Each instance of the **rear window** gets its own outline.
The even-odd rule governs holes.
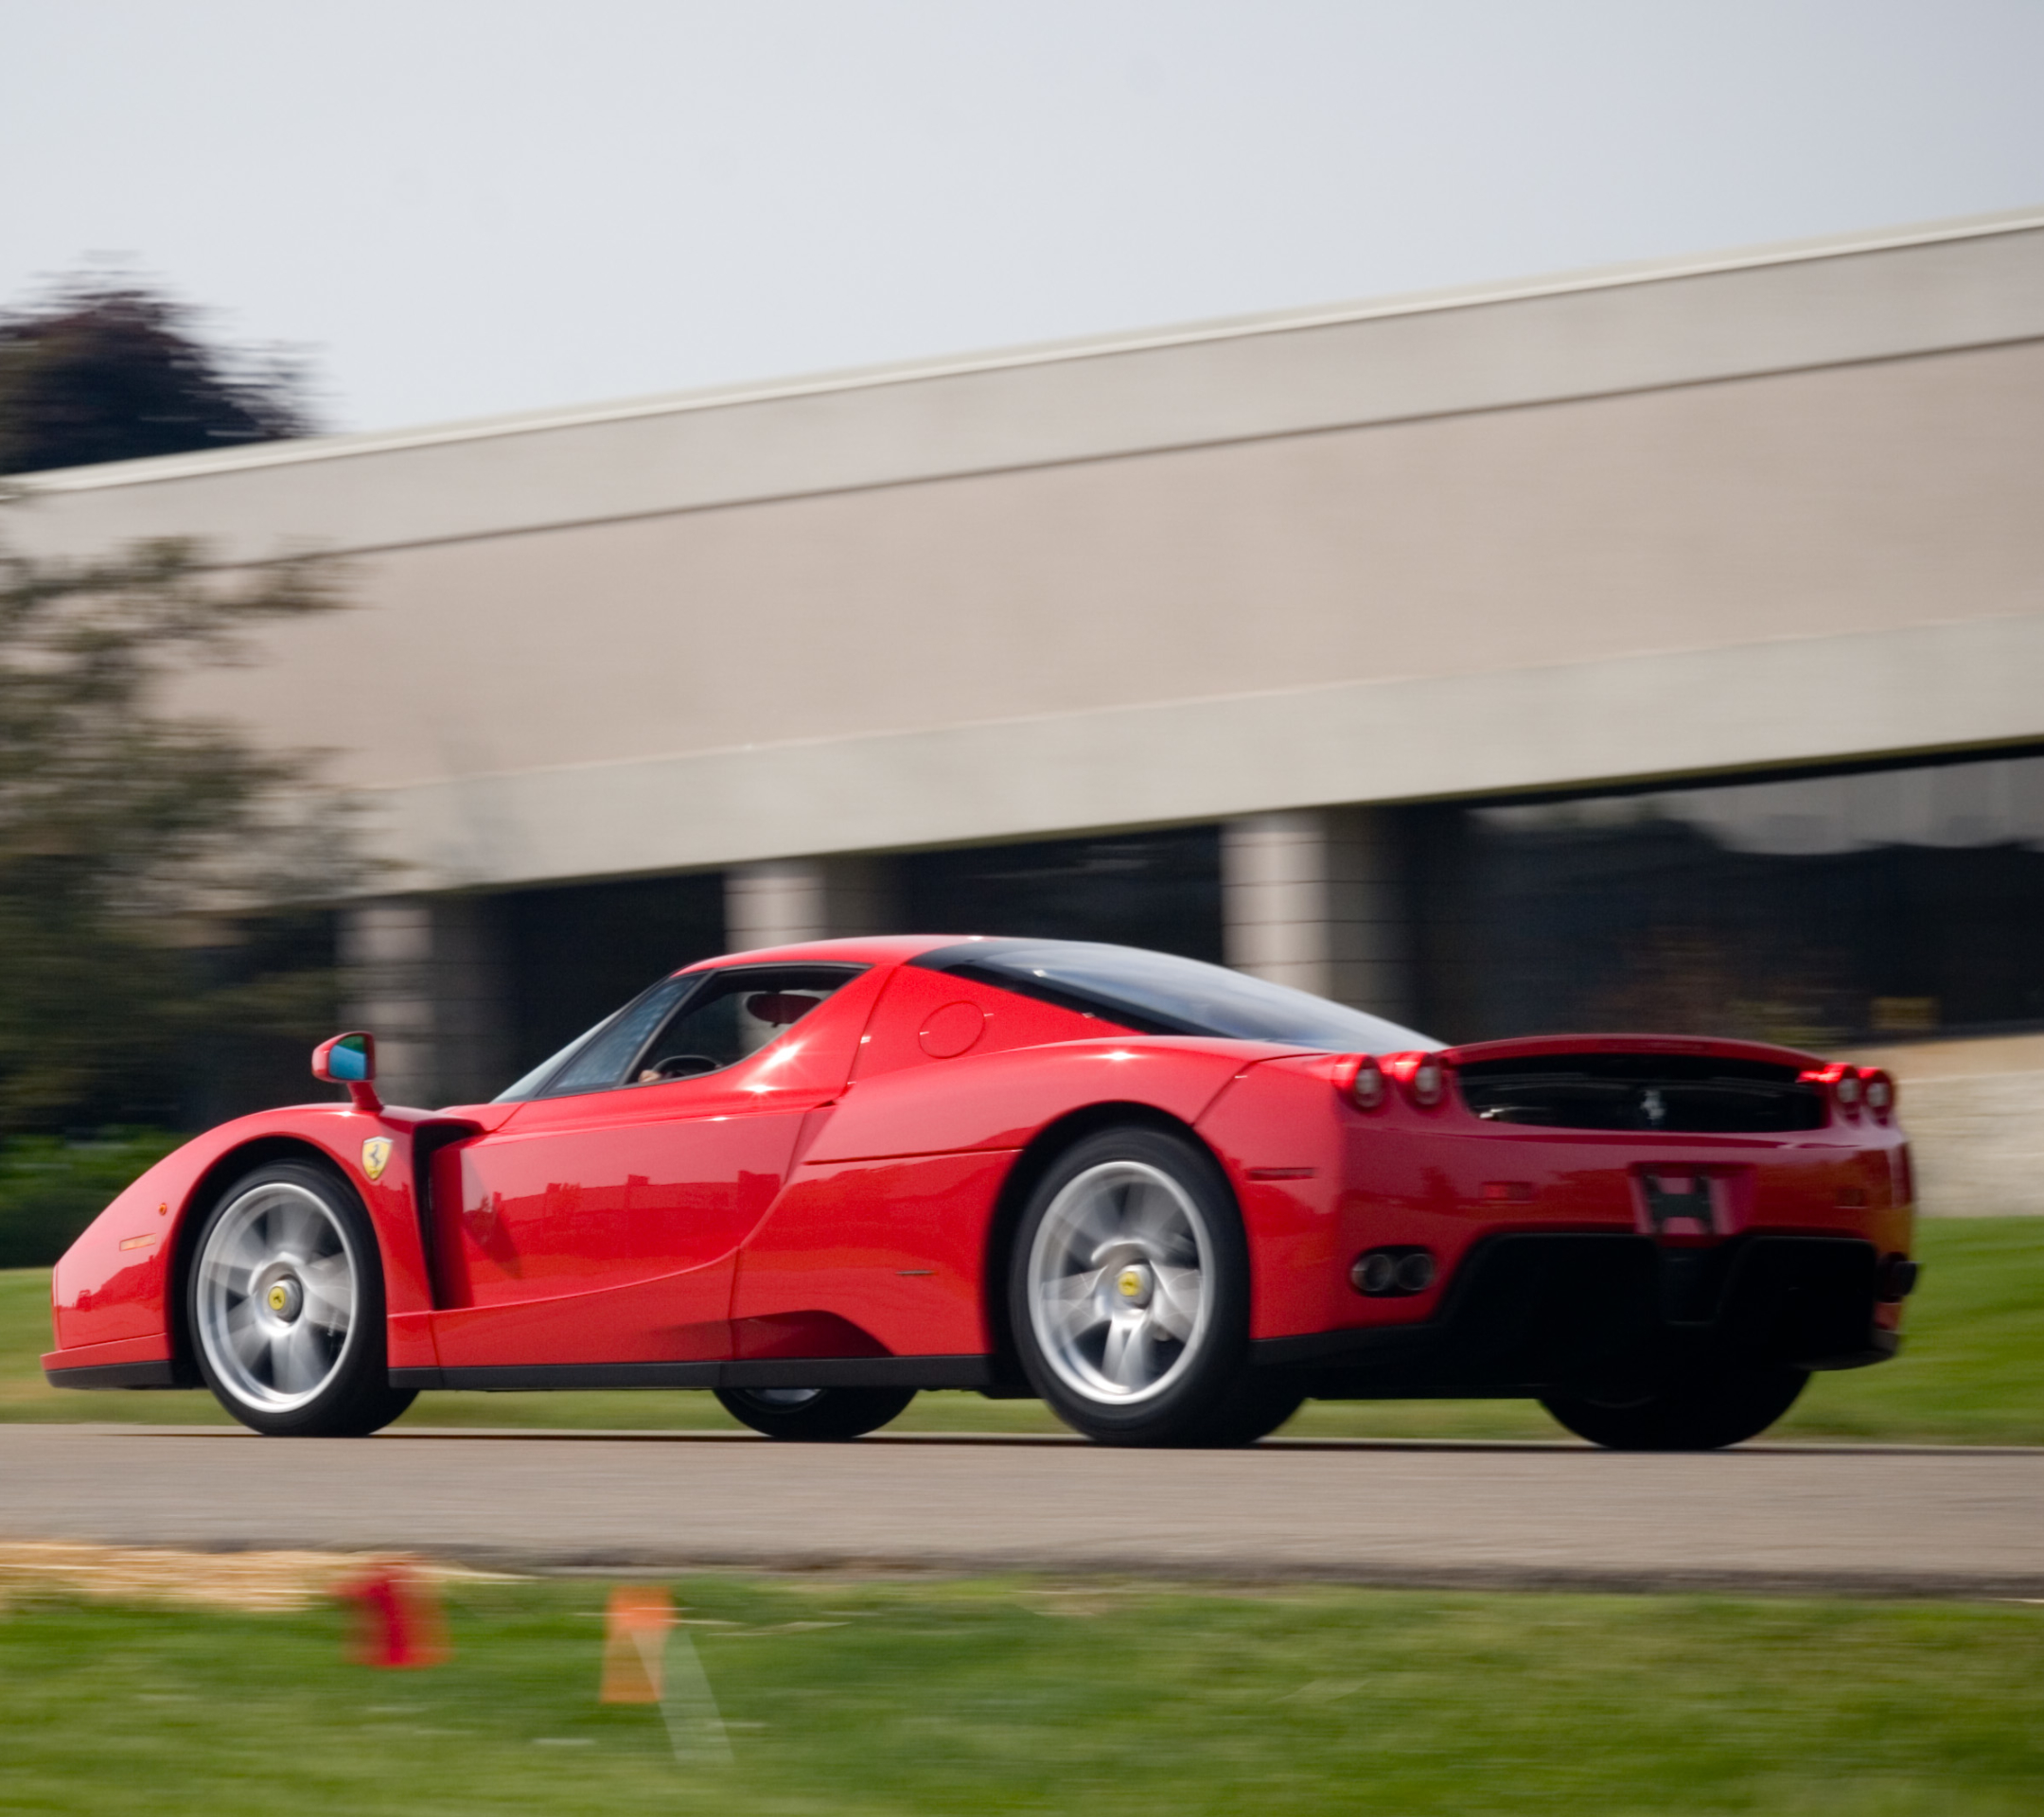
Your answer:
[[[1135,1032],[1191,1034],[1262,1041],[1311,1050],[1376,1053],[1439,1049],[1443,1044],[1407,1028],[1313,995],[1217,965],[1147,950],[1101,944],[1052,941],[984,940],[939,949],[909,961],[917,966],[965,977],[1108,1019]]]

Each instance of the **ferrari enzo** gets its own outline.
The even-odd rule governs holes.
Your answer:
[[[707,1387],[744,1423],[779,1438],[844,1439],[884,1425],[925,1387],[1041,1398],[1080,1433],[1119,1445],[1241,1445],[1275,1429],[1307,1398],[1535,1397],[1577,1435],[1619,1449],[1716,1448],[1754,1437],[1788,1409],[1810,1375],[1890,1357],[1914,1273],[1909,1157],[1889,1077],[1772,1045],[1654,1035],[1535,1037],[1445,1048],[1406,1028],[1227,969],[1132,948],[1046,940],[898,937],[824,942],[719,958],[668,976],[488,1103],[420,1111],[382,1103],[368,1033],[324,1043],[312,1068],[346,1099],[245,1116],[191,1140],[119,1194],[56,1266],[50,1383],[81,1388],[207,1386],[238,1420],[267,1435],[362,1435],[388,1424],[425,1388]]]

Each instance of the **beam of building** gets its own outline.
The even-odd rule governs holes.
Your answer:
[[[149,532],[200,535],[229,557],[316,545],[353,556],[359,609],[266,635],[266,662],[199,678],[188,698],[275,743],[335,750],[337,777],[379,805],[383,852],[418,890],[492,887],[1253,814],[1933,751],[2044,737],[2037,662],[2044,528],[2030,477],[2044,465],[2044,215],[2033,213],[1761,252],[450,430],[309,441],[31,477],[0,523],[24,549],[80,553]]]

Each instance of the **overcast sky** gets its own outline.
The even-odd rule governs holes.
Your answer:
[[[0,0],[0,304],[28,301],[40,277],[97,263],[137,270],[213,310],[220,333],[307,352],[328,427],[381,428],[1330,301],[2044,203],[2044,0]]]

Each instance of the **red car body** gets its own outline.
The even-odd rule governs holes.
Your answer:
[[[361,1195],[379,1248],[392,1382],[416,1387],[897,1385],[1023,1392],[1002,1308],[1008,1240],[1031,1173],[1075,1134],[1133,1119],[1189,1133],[1225,1171],[1249,1240],[1252,1360],[1301,1372],[1327,1396],[1540,1391],[1624,1342],[1733,1344],[1806,1369],[1872,1363],[1895,1349],[1912,1231],[1907,1145],[1892,1118],[1829,1088],[1852,1071],[1783,1048],[1665,1036],[1542,1037],[1441,1050],[1437,1103],[1425,1103],[1418,1053],[1387,1061],[1381,1105],[1358,1105],[1357,1057],[1251,1040],[1137,1032],[1081,1010],[913,962],[956,942],[907,937],[823,943],[735,956],[689,969],[811,962],[859,968],[852,979],[749,1058],[712,1073],[569,1096],[420,1110],[325,1102],[246,1116],[191,1140],[124,1191],[57,1264],[49,1381],[78,1387],[174,1387],[198,1381],[180,1291],[197,1225],[228,1185],[263,1161],[316,1155]],[[1797,1080],[1812,1127],[1710,1132],[1555,1126],[1483,1101],[1484,1083],[1619,1065],[1641,1074],[1697,1063],[1741,1066]],[[1361,1292],[1357,1259],[1377,1249],[1428,1253],[1435,1264],[1421,1291]]]

